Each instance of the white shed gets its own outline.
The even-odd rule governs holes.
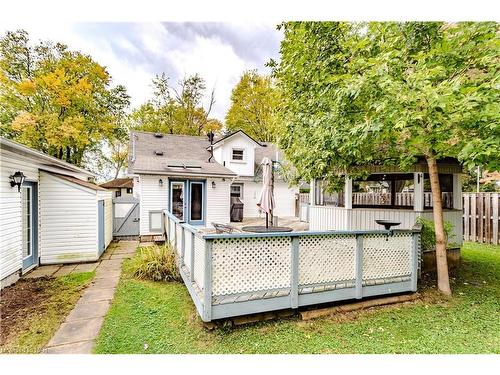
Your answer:
[[[94,175],[90,172],[17,143],[0,137],[0,287],[6,286],[16,281],[22,275],[40,265],[96,261],[112,240],[112,193],[87,180]],[[21,186],[14,185],[14,177],[15,173],[24,175],[24,180]]]

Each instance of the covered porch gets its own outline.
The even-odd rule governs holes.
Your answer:
[[[416,163],[409,172],[403,172],[395,168],[373,166],[367,179],[354,180],[346,176],[343,190],[330,193],[321,179],[312,180],[310,184],[309,203],[301,203],[300,214],[301,220],[309,222],[310,230],[376,230],[382,227],[374,220],[383,219],[402,223],[395,229],[411,229],[419,217],[429,220],[433,220],[433,202],[426,165],[422,163]],[[438,163],[439,175],[442,192],[443,211],[444,219],[453,225],[452,235],[448,238],[449,243],[461,244],[463,240],[462,207],[461,166],[454,160],[443,160]]]

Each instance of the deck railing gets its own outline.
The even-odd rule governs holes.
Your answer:
[[[317,232],[210,234],[200,232],[197,228],[182,222],[169,212],[165,211],[165,232],[168,240],[174,247],[177,255],[180,272],[202,320],[206,321],[235,316],[329,302],[411,291],[416,291],[418,271],[420,262],[420,229],[386,231],[382,230],[368,231]]]

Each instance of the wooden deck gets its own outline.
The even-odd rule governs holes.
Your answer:
[[[420,262],[420,228],[395,231],[376,230],[352,231],[295,231],[284,233],[239,233],[225,234],[207,233],[180,221],[169,212],[165,210],[165,220],[167,239],[175,248],[181,276],[203,321],[207,322],[219,319],[286,309],[296,309],[302,306],[404,292],[416,291]],[[279,223],[299,223],[296,219]]]

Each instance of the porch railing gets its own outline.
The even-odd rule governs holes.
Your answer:
[[[298,232],[257,234],[253,233],[223,234],[204,234],[196,228],[181,221],[166,210],[164,223],[167,239],[175,248],[182,278],[203,321],[261,312],[285,309],[314,304],[410,291],[416,291],[420,257],[420,229],[400,230]]]

